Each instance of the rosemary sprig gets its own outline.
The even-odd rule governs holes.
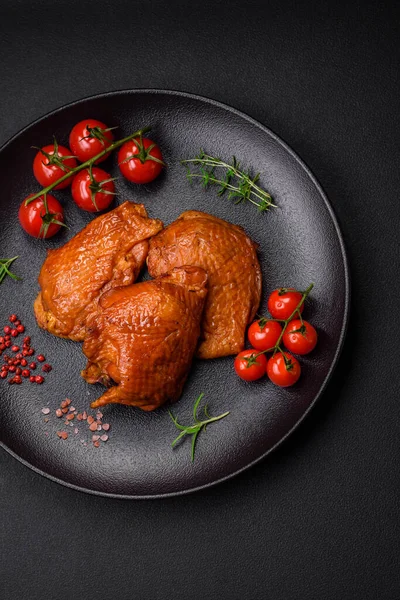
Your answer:
[[[95,156],[71,169],[54,182],[40,191],[30,196],[25,202],[26,206],[35,199],[50,192],[54,188],[61,183],[73,175],[84,169],[92,166],[98,159],[102,157],[123,145],[126,142],[134,138],[139,137],[151,130],[151,127],[145,127],[122,139],[115,141],[105,148]]]
[[[20,280],[21,278],[12,273],[9,269],[9,268],[14,261],[19,257],[17,256],[14,257],[9,259],[0,259],[0,284],[2,283],[4,279],[7,275],[11,277],[12,279],[16,280]]]
[[[261,188],[257,183],[260,177],[260,172],[252,177],[249,171],[242,170],[239,162],[234,155],[232,158],[232,164],[228,164],[219,158],[213,157],[202,150],[195,158],[182,160],[181,164],[187,167],[187,178],[191,183],[195,177],[201,179],[202,184],[205,188],[210,185],[214,185],[218,186],[217,194],[221,197],[227,192],[228,199],[233,200],[236,205],[246,201],[256,206],[261,213],[274,206],[271,195]],[[197,171],[191,170],[191,166],[199,167]]]
[[[304,304],[305,300],[315,285],[312,282],[305,291],[300,292],[302,296],[293,312],[286,320],[261,317],[259,321],[260,330],[262,330],[267,321],[277,321],[282,323],[282,330],[276,343],[275,346],[259,352],[251,354],[249,357],[243,357],[247,362],[247,368],[256,363],[257,357],[263,354],[273,352],[273,356],[279,351],[282,355],[284,359],[286,368],[287,370],[291,370],[292,366],[292,361],[286,357],[281,347],[281,343],[283,336],[290,321],[294,318],[297,313],[302,325],[299,331],[301,332],[304,326],[302,316],[300,310],[301,306]],[[279,294],[281,295],[287,292],[287,288],[281,288]]]
[[[180,432],[178,436],[173,441],[171,445],[173,447],[183,438],[187,435],[192,436],[191,447],[191,460],[194,461],[196,441],[199,434],[203,429],[205,431],[208,424],[215,422],[229,415],[229,411],[215,417],[211,417],[208,412],[208,405],[206,404],[203,409],[205,415],[207,419],[200,421],[198,417],[198,411],[199,405],[205,393],[201,393],[194,403],[193,412],[194,423],[189,426],[185,426],[181,425],[170,411],[168,411],[170,416],[176,427]]]

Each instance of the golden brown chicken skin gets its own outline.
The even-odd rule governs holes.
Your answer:
[[[208,359],[239,353],[244,347],[245,330],[248,323],[252,321],[260,303],[262,278],[255,245],[242,228],[231,224],[214,216],[198,211],[187,211],[150,241],[150,249],[147,261],[151,276],[156,277],[176,267],[189,264],[204,268],[209,276],[208,283],[209,291],[203,318],[201,342],[197,353],[200,358]]]
[[[102,382],[107,385],[113,381],[116,385],[108,389],[99,399],[92,403],[92,409],[111,403],[118,403],[135,406],[147,411],[154,410],[168,400],[174,401],[179,398],[189,371],[200,333],[200,323],[207,291],[207,276],[204,270],[196,267],[181,267],[157,279],[109,291],[100,298],[99,305],[100,310],[88,320],[88,333],[82,348],[89,361],[82,375],[88,383]]]
[[[144,264],[148,250],[148,239],[160,231],[163,226],[161,220],[148,218],[147,213],[143,205],[126,202],[113,210],[96,218],[63,246],[55,250],[50,250],[40,272],[39,279],[41,290],[34,304],[35,315],[39,326],[60,337],[66,337],[76,341],[82,341],[85,336],[86,319],[95,308],[99,295],[110,288],[129,285],[135,280]]]

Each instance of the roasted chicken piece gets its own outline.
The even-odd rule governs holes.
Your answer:
[[[200,358],[209,359],[238,353],[243,350],[246,325],[253,319],[260,302],[262,278],[255,245],[242,228],[206,213],[195,211],[188,211],[150,240],[150,248],[147,261],[150,274],[155,277],[183,265],[191,265],[202,267],[207,272],[209,289],[202,324],[202,335],[197,354]]]
[[[163,228],[161,220],[148,218],[146,210],[143,205],[126,202],[113,210],[96,218],[63,246],[55,250],[50,250],[39,274],[39,282],[41,290],[34,304],[35,315],[39,326],[60,337],[66,337],[76,341],[82,341],[85,336],[85,327],[87,318],[96,307],[99,295],[110,288],[129,285],[136,279],[145,261],[148,250],[148,239]]]
[[[109,291],[102,295],[99,301],[99,310],[88,319],[88,328],[83,350],[88,359],[88,364],[82,375],[88,383],[103,382],[106,386],[113,381],[116,385],[109,388],[99,399],[92,403],[92,409],[111,403],[118,403],[135,406],[147,411],[153,410],[169,400],[174,401],[180,397],[196,348],[200,332],[200,323],[207,291],[207,275],[203,269],[195,267],[182,267],[156,279]]]

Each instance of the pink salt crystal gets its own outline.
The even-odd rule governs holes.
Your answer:
[[[110,428],[110,424],[106,423],[102,425],[102,428],[104,431],[108,431]]]
[[[55,412],[57,417],[59,418],[63,416],[63,413],[61,409],[59,407]]]
[[[107,434],[103,434],[100,438],[103,442],[106,442],[109,438]]]
[[[97,425],[97,429],[99,432],[102,428],[102,425],[100,424]]]
[[[98,419],[102,419],[103,415],[100,411],[96,413],[97,420]]]
[[[74,433],[77,434],[78,434],[79,431],[78,428],[74,428]]]
[[[50,408],[46,407],[44,408],[42,408],[41,412],[46,415],[50,413]]]
[[[100,438],[100,436],[98,435],[93,435],[92,437],[92,441],[98,441]]]

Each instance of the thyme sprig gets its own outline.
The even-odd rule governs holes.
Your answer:
[[[170,416],[176,427],[180,432],[178,436],[173,441],[171,445],[175,447],[180,440],[186,436],[192,436],[191,447],[191,460],[194,461],[196,441],[199,434],[203,429],[205,431],[208,424],[215,422],[229,415],[229,411],[212,418],[208,412],[208,407],[207,403],[203,408],[203,411],[207,419],[201,421],[198,417],[198,409],[201,401],[205,393],[201,393],[194,403],[193,412],[194,423],[189,426],[184,426],[180,424],[174,416],[171,411],[168,411]]]
[[[242,357],[247,363],[247,369],[257,362],[257,357],[263,354],[273,352],[273,356],[279,351],[283,356],[285,364],[287,370],[291,370],[293,368],[293,364],[290,358],[287,358],[281,347],[281,342],[284,334],[289,323],[295,316],[297,314],[301,322],[301,326],[297,331],[303,333],[305,330],[302,317],[300,310],[301,307],[304,303],[307,297],[315,285],[312,282],[307,288],[307,289],[301,292],[302,296],[293,312],[286,320],[261,317],[259,320],[260,331],[268,321],[279,321],[282,325],[282,330],[276,343],[274,346],[265,350],[252,354],[248,357]],[[281,288],[277,294],[282,295],[289,290],[286,288]]]
[[[209,155],[202,150],[195,158],[182,160],[181,164],[187,167],[186,176],[191,183],[195,177],[200,179],[204,188],[210,185],[214,185],[218,186],[217,194],[221,197],[227,192],[228,199],[233,200],[235,204],[249,202],[257,207],[260,212],[263,212],[274,206],[271,195],[260,187],[257,183],[260,177],[260,172],[253,176],[248,171],[242,170],[240,163],[233,155],[231,165],[221,159]],[[191,170],[191,166],[198,167],[198,171]]]
[[[7,275],[11,277],[12,279],[16,280],[20,280],[21,278],[17,276],[13,273],[10,271],[10,267],[13,262],[19,257],[15,255],[15,257],[7,259],[0,259],[0,284],[2,283],[4,279]]]

